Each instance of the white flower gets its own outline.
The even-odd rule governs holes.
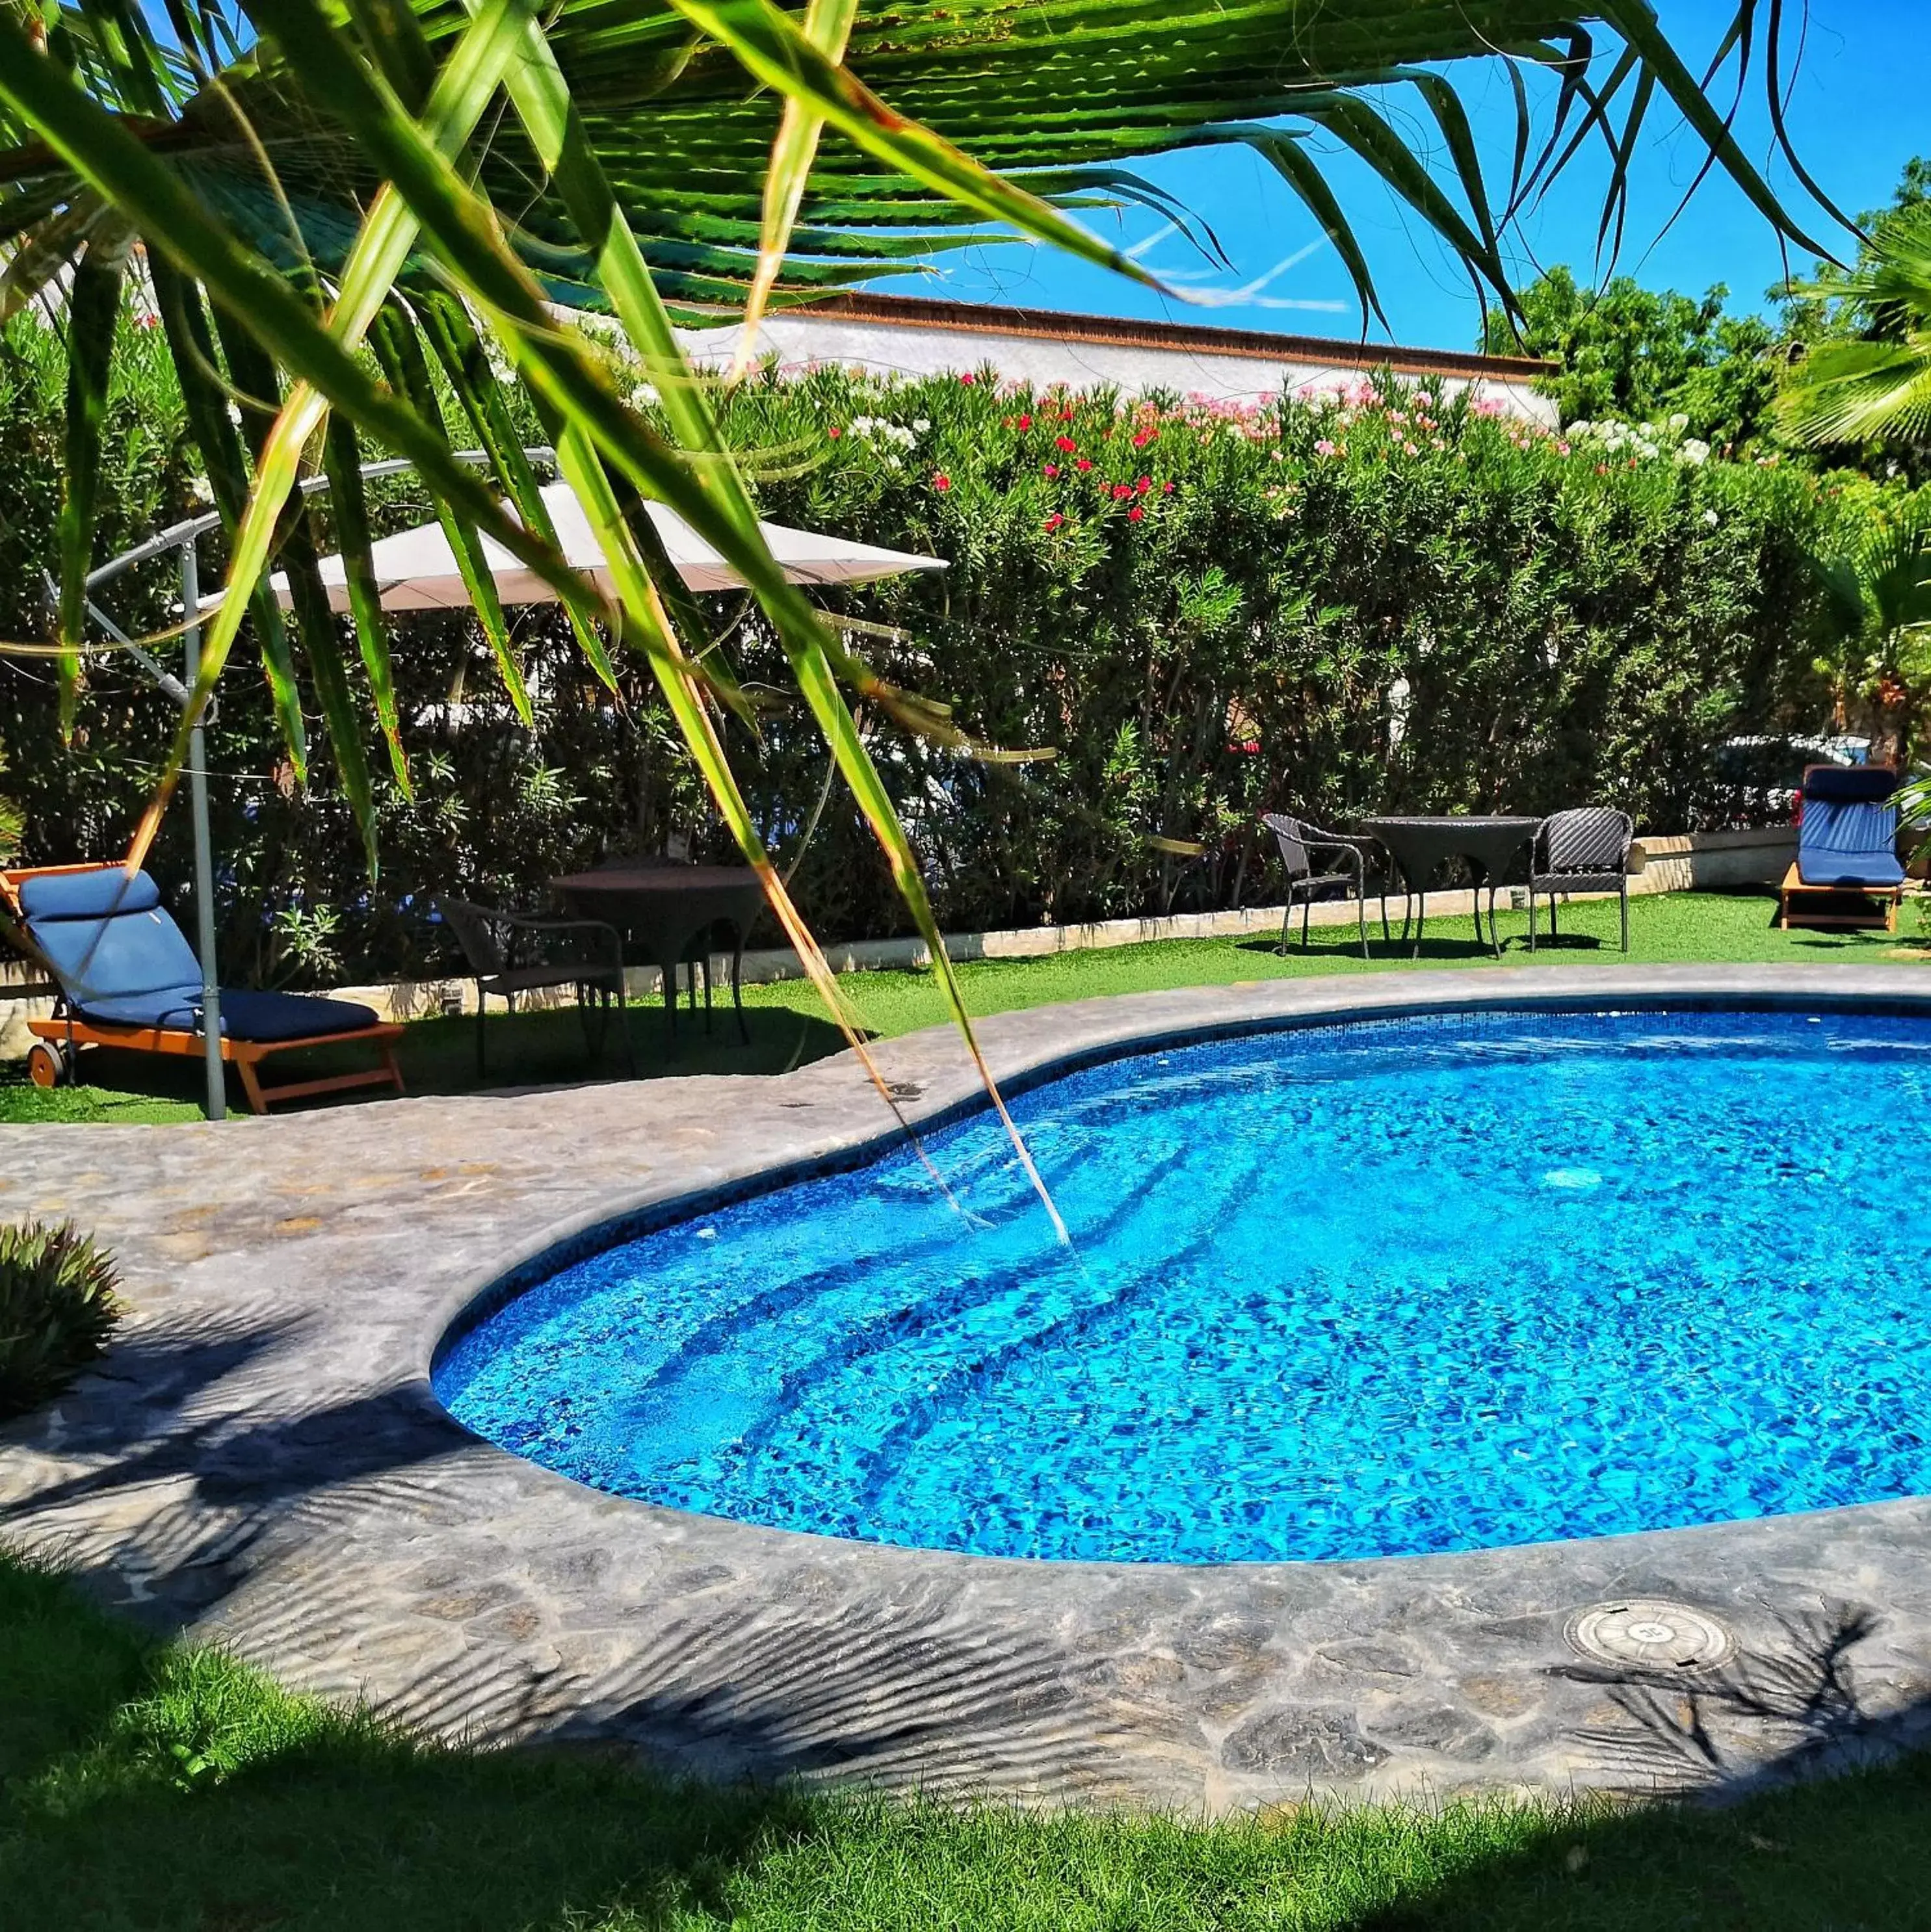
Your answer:
[[[1694,437],[1686,440],[1681,446],[1679,454],[1681,460],[1693,465],[1701,465],[1707,460],[1710,453],[1710,446],[1706,442]]]
[[[914,418],[911,426],[914,430],[920,434],[929,432],[932,426],[929,420],[923,418]]]
[[[1702,520],[1706,526],[1715,527],[1719,521],[1717,511],[1713,508],[1704,510]]]
[[[1688,427],[1689,418],[1686,412],[1677,412],[1671,415],[1668,419],[1668,428],[1673,432],[1680,434]]]
[[[629,400],[633,408],[641,409],[656,405],[660,400],[659,394],[655,386],[647,382],[641,382],[633,387],[630,392]]]
[[[213,500],[211,486],[205,476],[196,476],[189,478],[188,486],[188,494],[191,501],[203,506],[212,504]]]

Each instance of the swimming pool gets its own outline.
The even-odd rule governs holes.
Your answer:
[[[926,1148],[967,1212],[954,1212],[908,1149],[679,1222],[561,1271],[452,1337],[435,1366],[436,1391],[458,1420],[504,1448],[612,1492],[788,1529],[1008,1556],[1200,1562],[1419,1554],[1731,1520],[1931,1492],[1931,1340],[1908,1161],[1931,1082],[1931,1022],[1853,1013],[1499,1012],[1306,1027],[1134,1054],[1038,1086],[1014,1107],[1074,1237],[1059,1248],[994,1124],[978,1115],[930,1136]]]

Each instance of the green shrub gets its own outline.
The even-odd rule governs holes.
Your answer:
[[[85,1364],[102,1353],[121,1313],[114,1268],[107,1255],[68,1223],[56,1228],[31,1222],[0,1228],[0,1420],[26,1412],[57,1394]]]
[[[894,382],[826,368],[734,385],[717,405],[768,517],[949,560],[947,571],[820,596],[859,622],[851,644],[884,680],[947,702],[972,740],[1052,759],[998,764],[908,734],[876,700],[859,704],[863,730],[919,851],[942,924],[965,932],[1260,902],[1275,886],[1257,813],[1294,809],[1326,824],[1378,811],[1551,810],[1614,801],[1653,832],[1749,823],[1767,808],[1718,769],[1725,740],[1819,730],[1831,716],[1830,613],[1809,557],[1829,546],[1840,500],[1800,466],[1703,460],[1649,439],[1551,436],[1469,399],[1377,375],[1345,391],[1233,406],[1173,397],[1014,390],[989,371]],[[732,850],[640,658],[619,656],[620,703],[588,671],[564,620],[539,606],[515,620],[536,716],[519,723],[470,622],[428,613],[399,625],[394,667],[416,796],[378,780],[382,874],[373,886],[318,730],[308,789],[287,768],[263,679],[238,656],[209,735],[223,971],[236,984],[350,983],[434,970],[440,939],[420,911],[434,893],[540,902],[548,877],[683,832],[709,857]],[[0,730],[33,862],[65,861],[124,850],[176,721],[173,708],[125,658],[91,657],[74,742],[61,742],[52,680],[35,661],[0,658]],[[906,916],[862,815],[827,780],[824,746],[802,706],[778,701],[722,724],[752,811],[813,925],[827,941],[902,933]],[[22,316],[0,338],[0,622],[30,634],[41,569],[54,558],[62,394],[57,341]],[[118,368],[101,552],[194,507],[197,480],[167,367],[137,337]],[[782,652],[740,596],[702,600],[749,691],[787,689]],[[158,566],[116,582],[111,608],[134,631],[166,626],[179,586]],[[186,813],[167,818],[150,867],[172,896],[191,874]],[[431,513],[404,479],[373,493],[384,529]]]

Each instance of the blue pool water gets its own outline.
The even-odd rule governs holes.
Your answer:
[[[506,1304],[445,1352],[436,1386],[459,1420],[512,1450],[617,1494],[794,1530],[1011,1556],[1182,1562],[1349,1558],[1451,1550],[1740,1518],[1931,1491],[1931,1334],[1911,1156],[1931,1094],[1931,1023],[1882,1016],[1640,1013],[1458,1016],[1275,1033],[1152,1052],[1080,1072],[1023,1095],[1014,1108],[1074,1234],[1059,1248],[996,1124],[978,1117],[932,1136],[928,1150],[973,1217],[947,1208],[909,1150],[671,1226],[570,1268]]]

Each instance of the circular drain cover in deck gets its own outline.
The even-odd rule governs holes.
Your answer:
[[[1564,1627],[1564,1638],[1581,1656],[1600,1663],[1692,1670],[1709,1668],[1727,1661],[1734,1652],[1734,1640],[1725,1626],[1708,1612],[1666,1600],[1629,1599],[1590,1606],[1570,1616]]]

